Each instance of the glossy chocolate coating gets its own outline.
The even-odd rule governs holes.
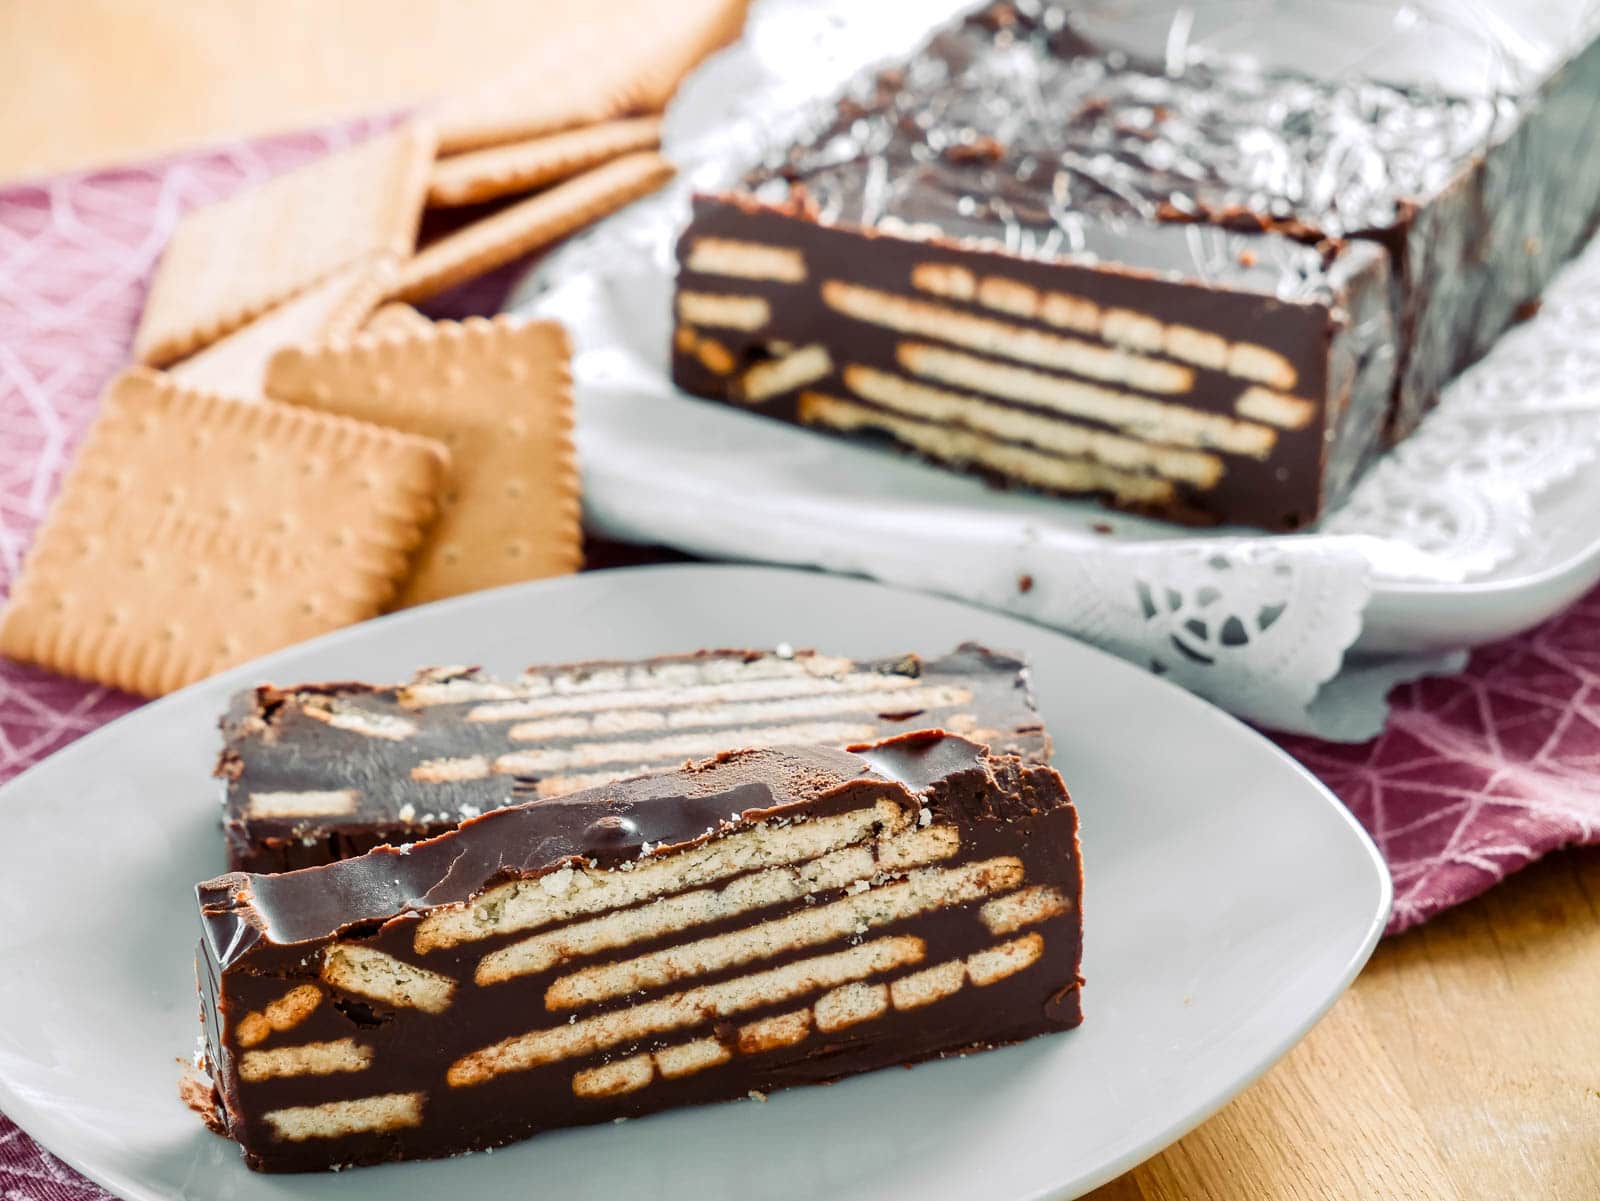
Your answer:
[[[1080,882],[1075,811],[1056,772],[939,732],[921,732],[848,752],[816,747],[733,752],[674,773],[496,811],[405,851],[390,848],[320,867],[272,876],[233,874],[200,885],[200,979],[209,1058],[230,1132],[254,1169],[284,1171],[444,1155],[499,1145],[548,1128],[633,1117],[670,1106],[719,1100],[1010,1042],[1079,1024]],[[581,956],[511,983],[476,984],[473,965],[526,933],[497,934],[463,945],[418,952],[415,936],[421,922],[509,880],[535,879],[577,863],[596,868],[645,863],[746,830],[823,819],[888,802],[916,828],[945,827],[960,833],[960,852],[950,865],[1010,856],[1022,862],[1030,883],[1048,883],[1070,899],[1070,907],[1030,926],[1046,950],[1032,967],[995,982],[782,1048],[739,1052],[724,1064],[616,1096],[574,1096],[572,1072],[694,1038],[736,1043],[735,1025],[795,1009],[793,999],[752,1007],[731,1022],[710,1017],[653,1037],[467,1086],[446,1082],[446,1068],[474,1050],[562,1016],[542,1017],[551,980],[587,963]],[[343,1076],[304,1076],[248,1081],[240,1076],[242,1019],[297,985],[319,981],[319,965],[335,940],[377,950],[459,982],[447,1012],[388,1007],[337,991],[291,1031],[269,1037],[266,1048],[353,1039],[374,1053],[371,1067]],[[345,1097],[423,1092],[421,1123],[401,1130],[295,1141],[275,1137],[267,1112]],[[979,952],[993,944],[968,904],[901,920],[839,943],[768,955],[747,971],[776,969],[822,951],[895,937],[921,939],[929,965]],[[816,909],[859,891],[825,888],[786,909],[764,908],[602,954],[602,963]],[[683,985],[632,992],[600,1009],[625,1013]]]
[[[418,764],[478,755],[490,758],[533,745],[509,739],[513,721],[487,722],[469,719],[482,700],[417,707],[406,702],[406,686],[333,683],[258,688],[237,695],[222,723],[224,746],[217,773],[224,778],[224,826],[230,870],[262,872],[292,870],[364,853],[377,846],[432,837],[475,815],[512,803],[519,775],[524,789],[541,782],[536,772],[485,772],[479,778],[431,781],[412,778]],[[1021,659],[969,643],[948,654],[928,659],[913,655],[851,664],[850,671],[877,674],[891,684],[960,690],[970,699],[943,707],[907,704],[886,693],[881,711],[851,715],[845,724],[860,727],[847,737],[854,741],[929,726],[961,726],[999,752],[1015,752],[1044,763],[1050,745],[1032,701],[1026,665]],[[728,650],[658,658],[640,663],[601,661],[529,669],[531,674],[580,687],[600,674],[642,668],[770,662],[772,652]],[[251,794],[353,789],[358,796],[351,811],[338,816],[252,816]],[[399,740],[365,736],[308,717],[307,706],[324,702],[383,723],[407,722],[415,732]],[[566,748],[610,737],[638,737],[571,733],[541,738],[539,747]],[[670,768],[691,755],[665,753],[644,756],[639,766]],[[461,682],[493,683],[479,672],[457,672],[452,678]],[[651,706],[656,713],[672,706],[668,698]],[[811,652],[798,652],[795,662],[812,661]]]

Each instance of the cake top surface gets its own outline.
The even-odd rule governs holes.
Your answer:
[[[846,751],[812,746],[728,752],[669,774],[637,778],[559,798],[539,800],[488,813],[438,837],[404,847],[384,847],[355,858],[278,875],[229,874],[197,886],[203,925],[219,962],[226,966],[263,938],[281,945],[327,937],[355,924],[381,922],[408,912],[468,901],[488,885],[505,880],[538,876],[580,860],[603,868],[645,859],[663,847],[678,848],[744,825],[802,815],[809,818],[837,807],[860,808],[885,795],[910,802],[969,772],[990,773],[992,761],[983,746],[944,732],[923,730]]]
[[[372,821],[409,811],[423,824],[460,821],[508,801],[512,775],[540,779],[539,796],[574,791],[608,777],[669,767],[731,745],[803,743],[842,745],[926,725],[962,730],[969,715],[980,740],[1043,759],[1050,747],[1029,694],[1025,661],[969,641],[946,654],[857,660],[807,651],[708,650],[641,660],[609,660],[541,666],[502,680],[462,667],[430,669],[399,686],[344,682],[259,687],[236,695],[222,724],[225,746],[217,771],[227,780],[228,811],[266,829]],[[336,790],[347,803],[314,821],[292,803],[283,817],[267,816],[261,798],[298,798],[306,790]]]
[[[822,220],[883,229],[930,226],[949,236],[996,239],[1012,252],[1038,257],[1090,255],[1139,267],[1213,276],[1263,270],[1287,277],[1317,275],[1325,240],[1390,228],[1403,220],[1411,201],[1434,193],[1503,130],[1517,103],[1506,94],[1453,94],[1436,83],[1388,84],[1352,71],[1331,78],[1266,67],[1234,55],[1174,58],[1173,65],[1110,45],[1104,21],[1094,24],[1096,41],[1065,6],[999,2],[945,29],[902,65],[858,78],[816,131],[746,176],[745,187],[767,201],[783,199],[796,184]],[[1160,251],[1130,243],[1151,240],[1150,227],[1174,226],[1153,239],[1170,243]],[[1237,234],[1256,233],[1244,251]]]
[[[708,649],[635,660],[607,659],[534,666],[514,678],[497,679],[476,667],[429,667],[416,672],[408,683],[390,684],[344,681],[283,686],[264,685],[236,693],[221,724],[226,739],[237,742],[277,742],[274,723],[280,720],[283,701],[331,698],[406,713],[439,711],[482,721],[486,714],[472,712],[484,704],[555,696],[596,697],[603,703],[619,694],[648,690],[669,701],[671,690],[732,684],[744,680],[788,675],[822,680],[835,679],[854,671],[915,678],[930,673],[1004,677],[1004,687],[1013,690],[1028,664],[1016,655],[969,641],[942,655],[930,657],[913,654],[877,659],[851,659],[806,649],[781,651],[745,648]]]

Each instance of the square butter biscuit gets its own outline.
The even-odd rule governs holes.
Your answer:
[[[620,156],[513,203],[420,247],[414,256],[402,264],[391,298],[412,302],[425,300],[570,235],[663,186],[673,176],[674,167],[655,151],[641,151]]]
[[[156,372],[135,368],[115,379],[24,566],[0,619],[0,653],[56,671],[146,695],[159,695],[270,651],[376,615],[391,596],[434,513],[450,458],[444,447],[426,439],[284,405],[238,400],[187,388]]]
[[[579,486],[573,447],[568,338],[560,324],[504,317],[440,323],[414,333],[363,334],[348,342],[280,351],[268,368],[267,390],[270,397],[435,438],[450,448],[452,464],[438,522],[417,555],[416,568],[401,589],[398,605],[414,605],[462,593],[574,571],[581,565]]]
[[[264,376],[271,357],[284,346],[317,343],[357,332],[392,285],[397,272],[397,261],[386,255],[349,266],[167,370],[186,387],[254,400],[264,396]]]
[[[432,325],[432,320],[413,307],[403,302],[394,301],[382,305],[371,314],[360,328],[361,333],[381,335],[398,334],[408,334],[429,330]],[[347,331],[346,336],[357,331]]]
[[[142,363],[161,367],[201,349],[356,260],[387,254],[404,259],[414,248],[433,159],[434,136],[430,127],[410,123],[185,215],[177,226],[157,268],[134,343],[133,356]]]

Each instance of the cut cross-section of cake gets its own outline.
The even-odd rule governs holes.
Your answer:
[[[202,932],[198,966],[206,1053],[221,1120],[253,1169],[282,1172],[446,1155],[498,1146],[550,1128],[614,1120],[1015,1042],[1080,1023],[1081,879],[1076,812],[1056,771],[939,731],[921,731],[851,749],[783,748],[730,752],[680,770],[494,811],[434,839],[283,875],[227,875],[198,886]]]
[[[1023,660],[970,643],[935,659],[909,655],[866,662],[809,652],[711,651],[637,661],[602,661],[534,668],[504,681],[467,669],[428,670],[403,686],[340,683],[258,688],[237,695],[223,726],[224,823],[230,870],[281,871],[327,863],[383,845],[432,837],[477,814],[511,803],[515,780],[534,795],[552,797],[626,777],[670,769],[725,749],[808,743],[841,746],[917,729],[943,728],[1039,762],[1048,762],[1049,742],[1034,706]]]

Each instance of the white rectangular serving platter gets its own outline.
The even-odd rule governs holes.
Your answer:
[[[81,740],[0,789],[7,826],[0,861],[0,1109],[62,1159],[129,1201],[315,1199],[433,1201],[442,1196],[870,1201],[1035,1201],[1081,1195],[1175,1140],[1245,1087],[1307,1031],[1365,963],[1384,925],[1392,894],[1379,854],[1342,805],[1294,761],[1233,718],[1147,673],[1046,629],[957,603],[845,578],[770,568],[675,566],[601,572],[484,593],[386,617],[282,652],[162,699]],[[192,1054],[197,1029],[192,956],[197,931],[192,884],[221,870],[215,722],[231,692],[264,681],[404,677],[419,665],[477,663],[506,674],[536,662],[639,656],[711,646],[813,646],[852,656],[944,651],[967,638],[1027,653],[1060,768],[1081,810],[1086,871],[1085,1025],[1013,1048],[747,1101],[544,1135],[493,1154],[324,1174],[261,1177],[245,1170],[233,1145],[205,1131],[176,1098],[177,1059]]]

